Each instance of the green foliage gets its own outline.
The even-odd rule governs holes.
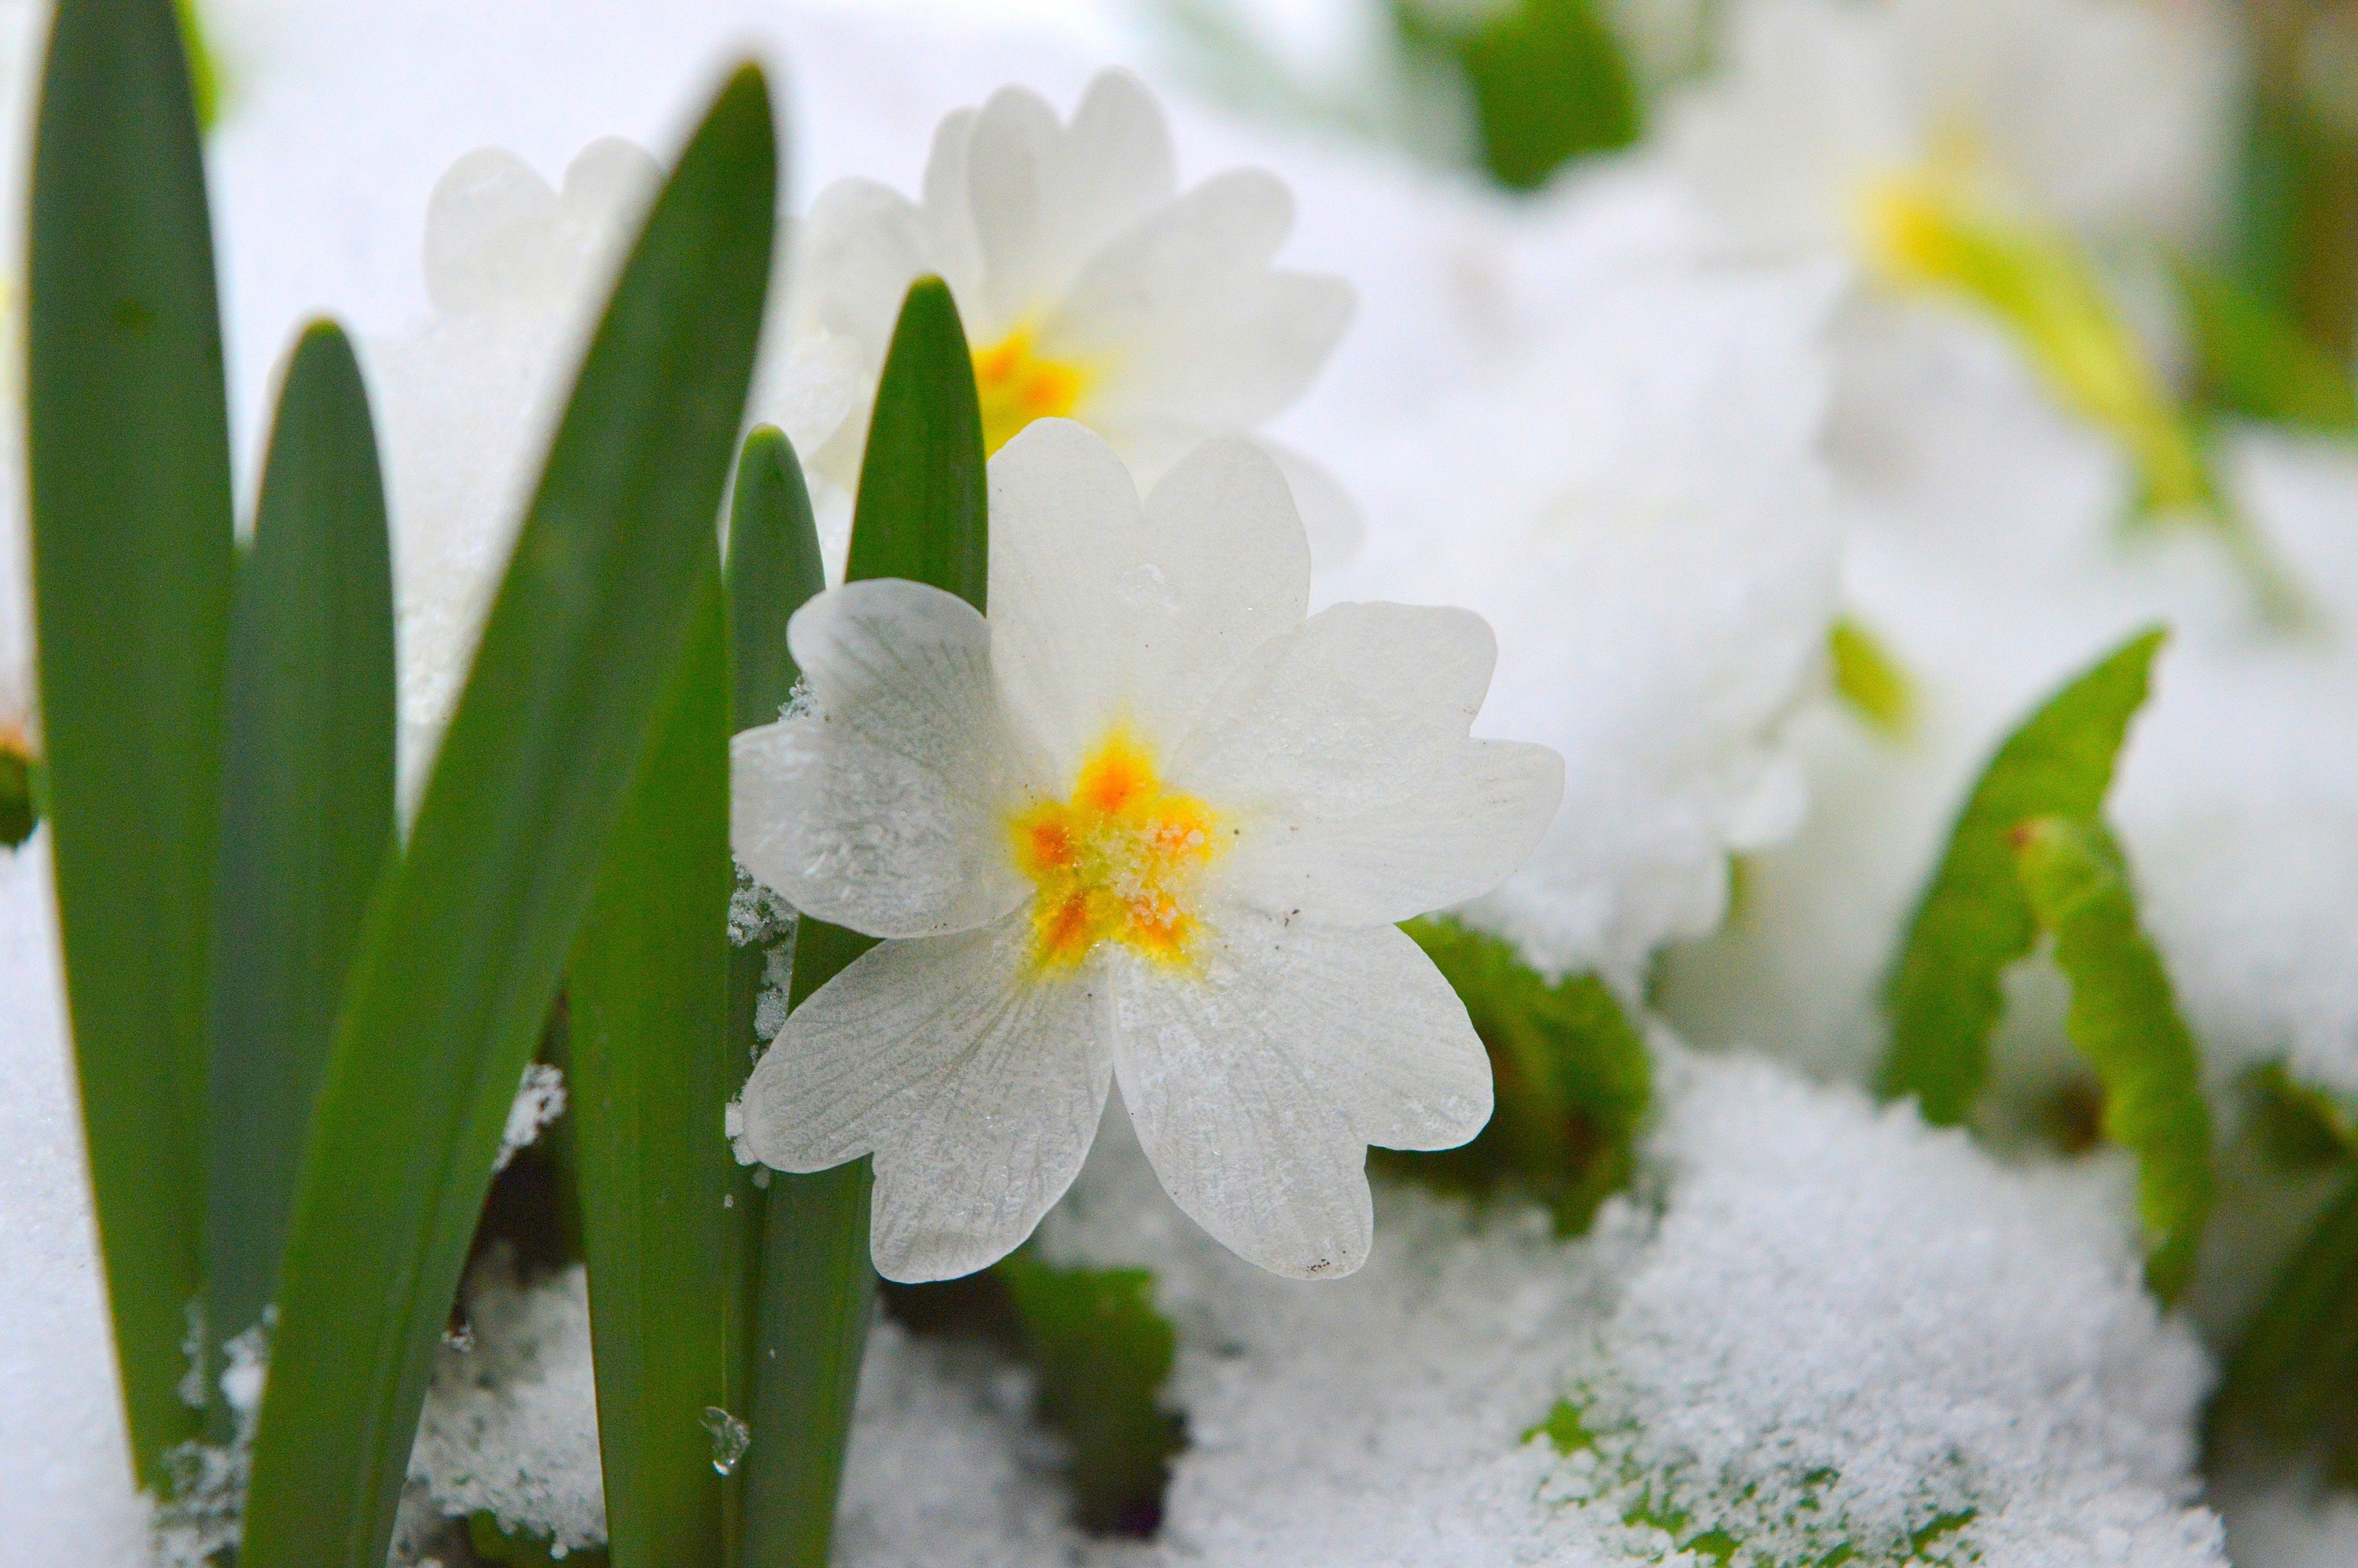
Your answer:
[[[2358,1461],[2358,1432],[2348,1420],[2354,1392],[2358,1392],[2358,1174],[2353,1174],[2282,1271],[2233,1356],[2210,1414],[2212,1441],[2255,1441],[2270,1449],[2289,1450],[2320,1435],[2326,1437],[2337,1469],[2347,1474]]]
[[[222,93],[222,77],[217,61],[206,40],[198,0],[174,0],[174,9],[180,29],[188,67],[191,98],[199,128],[209,131],[219,120]]]
[[[2232,275],[2244,290],[2289,321],[2329,359],[2347,362],[2358,318],[2358,138],[2318,112],[2306,82],[2302,27],[2284,27],[2264,33],[2255,89],[2250,95],[2236,212]]]
[[[495,1517],[488,1513],[477,1513],[468,1517],[469,1543],[477,1557],[486,1563],[503,1564],[511,1568],[607,1568],[611,1560],[608,1549],[595,1548],[557,1555],[550,1541],[525,1531],[510,1532],[502,1527]]]
[[[0,740],[0,848],[13,849],[25,842],[43,816],[36,798],[34,772],[35,766],[27,754],[5,740]]]
[[[1496,1110],[1482,1132],[1460,1149],[1424,1153],[1377,1151],[1380,1167],[1453,1189],[1482,1193],[1509,1184],[1548,1206],[1561,1236],[1585,1232],[1601,1201],[1627,1184],[1634,1167],[1634,1141],[1650,1098],[1650,1066],[1643,1039],[1606,987],[1592,975],[1574,976],[1552,985],[1521,962],[1509,944],[1444,918],[1428,918],[1404,925],[1456,990],[1490,1056],[1496,1088]]]
[[[610,834],[595,901],[568,967],[572,1120],[581,1201],[610,1549],[618,1568],[688,1568],[722,1558],[725,1482],[700,1420],[708,1407],[751,1414],[747,1256],[760,1194],[721,1135],[724,1109],[743,1081],[746,1062],[727,1033],[730,899],[728,638],[717,546],[706,553],[695,621],[622,818]]]
[[[1905,667],[1864,624],[1846,615],[1836,620],[1830,631],[1828,651],[1835,691],[1864,721],[1888,737],[1903,736],[1909,729],[1914,718],[1914,696]]]
[[[715,522],[751,373],[770,265],[777,165],[769,96],[758,70],[734,74],[680,157],[646,224],[587,353],[401,864],[373,903],[306,1150],[279,1298],[280,1320],[254,1451],[243,1568],[381,1565],[428,1374],[485,1193],[512,1095],[540,1033],[563,967],[712,573]]]
[[[178,1400],[185,1312],[200,1292],[207,1022],[221,795],[222,722],[234,572],[230,465],[211,233],[187,68],[170,0],[87,0],[58,7],[49,38],[34,148],[30,241],[27,445],[44,739],[51,793],[57,892],[80,1087],[112,1314],[136,1465],[149,1476],[163,1448],[194,1435],[194,1413]]]
[[[306,330],[288,366],[274,428],[252,546],[239,569],[231,642],[212,1005],[205,1247],[209,1334],[218,1347],[260,1321],[277,1278],[305,1135],[370,896],[395,847],[395,704],[393,592],[384,489],[361,370],[342,332],[326,322]],[[208,1421],[215,1442],[229,1437],[231,1415],[215,1389]]]
[[[2095,1069],[2104,1089],[2103,1130],[2108,1140],[2135,1152],[2139,1162],[2139,1209],[2149,1241],[2147,1282],[2163,1302],[2175,1301],[2192,1278],[2201,1236],[2214,1197],[2211,1117],[2202,1092],[2200,1054],[2178,1011],[2161,958],[2139,926],[2125,860],[2116,842],[2100,822],[2046,817],[2024,824],[2012,835],[2018,877],[2038,922],[2054,939],[2054,958],[2072,987],[2067,1030],[2074,1046]]]
[[[740,459],[730,514],[728,589],[731,645],[732,730],[741,731],[774,721],[799,676],[787,644],[787,625],[795,611],[825,588],[824,568],[805,479],[790,442],[773,427],[763,426],[750,433]]]
[[[1568,1400],[1559,1399],[1543,1420],[1523,1433],[1521,1440],[1526,1443],[1543,1435],[1558,1454],[1568,1456],[1575,1453],[1595,1448],[1597,1440],[1586,1428],[1580,1408]]]
[[[2268,1063],[2248,1074],[2244,1084],[2250,1109],[2250,1129],[2258,1145],[2275,1164],[2289,1172],[2316,1171],[2358,1158],[2358,1113],[2343,1098],[2294,1079],[2280,1063]]]
[[[2358,434],[2358,387],[2353,386],[2350,366],[2317,347],[2282,310],[2222,275],[2188,263],[2179,268],[2179,280],[2189,305],[2205,389],[2212,402],[2226,411],[2297,427],[2340,435]]]
[[[1920,904],[1885,991],[1894,1036],[1880,1084],[1886,1097],[1917,1096],[1926,1119],[1942,1126],[1963,1121],[1986,1074],[1989,1037],[2002,1012],[2001,973],[2030,953],[2035,936],[2034,915],[2017,872],[2008,836],[2017,825],[2039,816],[2093,821],[2107,791],[2127,724],[2147,697],[2151,662],[2166,633],[2157,628],[2141,632],[2067,684],[2009,736],[1983,773],[1954,824],[1946,851]]]
[[[1575,157],[1629,146],[1641,131],[1640,103],[1632,71],[1620,41],[1591,0],[1514,0],[1469,28],[1453,27],[1414,4],[1398,4],[1394,10],[1408,42],[1453,56],[1463,70],[1476,105],[1486,162],[1494,178],[1511,189],[1536,189]]]
[[[872,1167],[865,1158],[824,1173],[772,1176],[765,1228],[755,1385],[755,1441],[746,1458],[746,1539],[761,1562],[795,1568],[825,1568],[875,1276],[868,1256]],[[984,608],[987,581],[987,495],[982,429],[970,353],[950,292],[939,278],[925,277],[911,286],[888,350],[863,460],[847,569],[849,580],[892,577],[928,583]],[[795,1008],[874,944],[874,938],[814,920],[797,924],[789,1001]],[[795,1434],[792,1443],[763,1443],[763,1433]]]
[[[1037,1379],[1037,1416],[1068,1441],[1071,1455],[1065,1473],[1073,1491],[1076,1523],[1097,1534],[1150,1535],[1159,1521],[1172,1459],[1185,1444],[1184,1418],[1163,1408],[1158,1400],[1174,1362],[1175,1331],[1154,1305],[1154,1276],[1145,1270],[1056,1269],[1026,1251],[1013,1254],[996,1266],[1021,1323],[1026,1357]]]

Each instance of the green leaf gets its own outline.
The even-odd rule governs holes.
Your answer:
[[[27,752],[5,739],[0,739],[0,847],[14,849],[26,840],[42,817],[35,798],[33,765]]]
[[[222,708],[234,570],[230,465],[211,227],[186,66],[170,0],[87,0],[56,8],[35,141],[30,235],[28,446],[41,707],[51,796],[58,900],[81,1093],[110,1301],[136,1465],[151,1479],[161,1450],[194,1434],[194,1412],[178,1400],[185,1315],[200,1291],[207,1021],[218,832]]]
[[[1626,1185],[1634,1169],[1634,1141],[1650,1099],[1650,1065],[1642,1037],[1606,987],[1593,975],[1574,976],[1552,985],[1520,959],[1509,944],[1443,917],[1412,921],[1404,926],[1457,991],[1488,1052],[1497,1089],[1492,1119],[1468,1145],[1431,1153],[1376,1151],[1379,1167],[1456,1190],[1484,1192],[1509,1184],[1549,1206],[1559,1236],[1585,1233],[1602,1200]]]
[[[2279,309],[2223,276],[2190,263],[2178,267],[2179,281],[2189,304],[2205,387],[2212,400],[2226,411],[2302,428],[2341,435],[2358,433],[2358,387],[2353,387],[2351,368],[2317,346]]]
[[[2152,660],[2167,633],[2154,627],[2139,633],[2063,687],[2006,740],[1977,782],[1952,827],[1947,849],[1913,917],[1901,954],[1885,987],[1894,1036],[1880,1084],[1887,1098],[1918,1097],[1924,1118],[1939,1126],[1963,1121],[1986,1074],[1989,1038],[2003,1011],[2000,975],[2030,953],[2036,934],[2032,911],[2016,872],[2008,835],[2017,825],[2039,816],[2093,821],[2101,807],[2129,720],[2146,699]]]
[[[589,350],[417,816],[406,860],[374,901],[307,1147],[279,1299],[280,1319],[256,1443],[242,1568],[381,1567],[427,1375],[481,1206],[510,1102],[544,1023],[614,824],[622,816],[712,571],[719,507],[752,368],[770,260],[777,171],[769,97],[759,70],[747,66],[722,90],[658,199]]]
[[[753,1444],[745,1459],[747,1561],[787,1568],[827,1568],[842,1463],[875,1283],[868,1249],[872,1168],[866,1159],[813,1174],[773,1173],[765,1224]],[[848,560],[848,579],[894,577],[932,584],[984,609],[987,580],[987,496],[982,431],[970,355],[954,302],[941,279],[927,277],[909,288],[888,352],[866,447]],[[873,945],[876,939],[806,918],[797,925],[789,1003],[795,1007]],[[793,1433],[792,1441],[763,1443],[763,1433]]]
[[[206,42],[198,0],[174,0],[174,9],[179,25],[188,65],[193,107],[200,129],[210,130],[219,120],[222,88],[222,76],[215,57]]]
[[[730,857],[728,645],[717,547],[709,556],[694,628],[622,818],[609,837],[595,903],[575,947],[568,981],[572,1111],[581,1200],[610,1548],[617,1568],[685,1568],[722,1559],[724,1476],[703,1422],[708,1409],[749,1417],[752,1391],[739,1385],[750,1365],[742,1260],[761,1195],[722,1136],[724,1109],[742,1083],[745,1061],[728,1038]]]
[[[1456,61],[1471,92],[1486,163],[1494,178],[1512,189],[1537,189],[1576,157],[1625,147],[1636,142],[1641,131],[1641,106],[1631,67],[1618,38],[1592,0],[1518,0],[1473,11],[1410,0],[1395,0],[1394,14],[1403,40],[1413,49]]]
[[[1904,736],[1912,725],[1914,697],[1906,670],[1866,627],[1850,616],[1836,619],[1829,633],[1829,654],[1834,688],[1853,710],[1869,725],[1889,737]]]
[[[826,588],[821,553],[804,477],[791,444],[776,427],[764,426],[750,433],[741,456],[731,507],[728,577],[732,655],[732,730],[741,731],[774,721],[799,677],[787,643],[787,625],[795,611]]]
[[[2291,1449],[2310,1437],[2330,1419],[2342,1416],[2358,1389],[2358,1176],[2353,1176],[2285,1267],[2232,1357],[2210,1416],[2212,1440],[2255,1437],[2272,1448]]]
[[[2139,1209],[2148,1238],[2147,1283],[2165,1303],[2177,1300],[2191,1278],[2202,1229],[2214,1198],[2211,1116],[2202,1093],[2201,1054],[2178,1010],[2161,958],[2140,926],[2125,860],[2112,834],[2100,822],[2043,816],[2022,825],[2011,835],[2019,881],[2039,925],[2053,936],[2055,961],[2072,987],[2066,1030],[2075,1048],[2095,1070],[2104,1089],[2103,1131],[2110,1141],[2136,1153],[2139,1163]]]
[[[2244,289],[2281,314],[2329,356],[2347,362],[2358,314],[2358,228],[2350,219],[2358,207],[2358,135],[2319,111],[2313,84],[2300,79],[2309,73],[2314,51],[2277,42],[2262,51],[2249,108],[2236,200],[2234,274]],[[2306,28],[2282,28],[2280,39],[2298,44]]]
[[[2358,1112],[2342,1098],[2326,1090],[2294,1079],[2282,1063],[2270,1062],[2246,1074],[2244,1085],[2250,1109],[2249,1127],[2257,1144],[2276,1165],[2289,1172],[2316,1171],[2358,1157]]]
[[[370,896],[395,847],[393,596],[384,497],[365,388],[344,333],[324,321],[304,332],[286,373],[264,479],[253,545],[240,568],[232,631],[215,964],[205,1246],[209,1333],[217,1346],[259,1323],[277,1279],[305,1135]],[[215,1441],[227,1439],[231,1413],[217,1397],[208,1411]]]
[[[1158,1525],[1173,1458],[1185,1444],[1184,1419],[1159,1403],[1175,1357],[1175,1331],[1154,1305],[1154,1276],[1149,1271],[1053,1267],[1025,1249],[1002,1260],[995,1270],[1009,1290],[1036,1380],[1036,1415],[1067,1441],[1066,1476],[1074,1495],[1075,1522],[1093,1533],[1148,1536]]]
[[[1587,1430],[1580,1408],[1568,1400],[1559,1399],[1543,1420],[1522,1433],[1521,1441],[1527,1443],[1543,1435],[1558,1454],[1566,1456],[1584,1450],[1593,1450],[1596,1444],[1595,1436]]]

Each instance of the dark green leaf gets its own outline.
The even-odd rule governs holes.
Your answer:
[[[222,85],[219,65],[206,40],[197,0],[174,0],[174,9],[179,24],[189,73],[191,99],[199,128],[210,130],[220,117]]]
[[[2218,274],[2189,263],[2179,269],[2180,282],[2189,302],[2205,387],[2212,400],[2226,411],[2304,428],[2337,434],[2358,433],[2358,388],[2353,388],[2351,367],[2318,347],[2282,311]]]
[[[2007,738],[1980,777],[1952,827],[1947,849],[1915,914],[1902,951],[1885,989],[1894,1036],[1880,1084],[1887,1097],[1917,1096],[1926,1119],[1943,1126],[1962,1122],[1985,1076],[1989,1037],[2003,1011],[2000,976],[2008,966],[2030,954],[2035,934],[2033,914],[2016,872],[2008,835],[2017,824],[2044,816],[2092,821],[2102,805],[2128,722],[2146,698],[2151,662],[2166,633],[2158,628],[2141,632],[2066,685]]]
[[[540,1033],[613,826],[623,811],[712,569],[719,507],[750,376],[769,267],[777,168],[768,92],[758,70],[747,66],[722,91],[657,200],[588,352],[421,807],[406,859],[373,903],[306,1152],[280,1294],[280,1321],[255,1449],[242,1568],[381,1567],[430,1365],[483,1199],[511,1099]]]
[[[1444,31],[1407,6],[1398,12],[1411,42],[1440,45],[1456,54],[1476,100],[1486,162],[1494,177],[1510,189],[1537,189],[1573,157],[1631,146],[1640,133],[1640,103],[1623,46],[1591,0],[1514,0],[1467,32]]]
[[[2270,1062],[2248,1074],[2244,1081],[2250,1110],[2249,1127],[2255,1141],[2271,1161],[2287,1171],[2300,1172],[2321,1169],[2358,1156],[2358,1113],[2343,1098],[2293,1078],[2282,1064]]]
[[[920,278],[907,293],[882,374],[863,460],[846,573],[847,580],[895,578],[933,585],[987,611],[987,493],[980,415],[969,350],[951,292],[938,277]]]
[[[871,1164],[865,1158],[822,1173],[772,1175],[765,1227],[752,1447],[745,1458],[747,1561],[786,1568],[827,1568],[842,1461],[876,1280],[869,1258]],[[923,278],[909,289],[888,351],[866,448],[849,554],[848,579],[894,577],[932,584],[984,609],[987,578],[987,496],[982,431],[970,354],[951,294],[938,278]],[[797,924],[789,1005],[800,1003],[875,943],[871,937],[806,918]],[[763,1433],[794,1433],[792,1441],[763,1443]]]
[[[253,544],[240,569],[232,636],[214,985],[206,1240],[209,1327],[216,1346],[258,1324],[276,1281],[304,1138],[369,897],[395,846],[395,671],[392,589],[384,499],[365,389],[345,335],[326,322],[305,332],[287,369],[266,464]],[[214,1399],[209,1419],[216,1441],[228,1437],[229,1411]]]
[[[1845,616],[1836,619],[1829,633],[1829,654],[1835,690],[1861,719],[1887,736],[1903,736],[1912,724],[1913,695],[1906,670],[1874,634],[1855,619]]]
[[[148,1476],[162,1448],[194,1433],[194,1413],[178,1400],[185,1315],[200,1287],[206,1035],[220,798],[222,716],[234,568],[229,453],[211,229],[187,69],[170,0],[85,0],[56,8],[33,154],[28,352],[29,462],[43,730],[51,793],[58,896],[81,1091],[111,1306],[136,1463]]]
[[[28,838],[42,816],[34,798],[33,766],[27,752],[7,740],[0,738],[0,847],[14,849]]]
[[[2213,1439],[2255,1437],[2274,1447],[2292,1448],[2313,1434],[2329,1417],[2346,1411],[2358,1390],[2358,1176],[2353,1176],[2280,1273],[2267,1298],[2231,1357],[2211,1415]]]
[[[709,556],[700,609],[624,815],[609,838],[596,898],[568,968],[570,1098],[582,1207],[610,1550],[617,1568],[687,1568],[722,1560],[724,1486],[705,1412],[751,1416],[751,1389],[737,1386],[751,1364],[742,1273],[760,1194],[721,1135],[725,1107],[741,1086],[746,1060],[728,1038],[729,778],[728,645],[717,549]]]
[[[760,427],[748,437],[740,460],[731,508],[728,572],[732,660],[732,730],[740,731],[774,721],[799,676],[787,645],[787,625],[795,611],[826,587],[820,550],[804,477],[792,446],[775,427]]]
[[[2012,835],[2018,878],[2039,924],[2053,936],[2055,961],[2072,987],[2067,1030],[2073,1045],[2095,1070],[2104,1090],[2103,1133],[2136,1154],[2139,1163],[2140,1213],[2148,1239],[2147,1281],[2163,1302],[2175,1301],[2191,1279],[2202,1230],[2214,1196],[2210,1112],[2202,1093],[2201,1055],[2178,1011],[2163,962],[2138,924],[2135,897],[2123,852],[2101,822],[2044,817],[2024,824]]]
[[[1026,1250],[1015,1253],[996,1265],[1022,1325],[1027,1357],[1035,1374],[1037,1418],[1065,1437],[1070,1450],[1065,1473],[1073,1492],[1076,1522],[1092,1533],[1148,1536],[1159,1522],[1173,1456],[1185,1445],[1183,1419],[1158,1402],[1174,1364],[1174,1329],[1154,1306],[1154,1277],[1149,1271],[1053,1268]]]
[[[1456,990],[1490,1055],[1497,1103],[1491,1120],[1470,1144],[1433,1153],[1375,1152],[1379,1167],[1448,1187],[1482,1193],[1509,1184],[1548,1205],[1562,1236],[1585,1232],[1599,1203],[1626,1185],[1634,1168],[1634,1140],[1650,1097],[1650,1066],[1643,1041],[1606,987],[1592,975],[1573,976],[1552,986],[1520,960],[1509,944],[1444,918],[1413,920],[1405,926]]]
[[[2307,50],[2298,47],[2305,29],[2286,27],[2262,53],[2255,90],[2252,92],[2236,204],[2234,276],[2249,296],[2275,309],[2330,357],[2348,362],[2358,317],[2358,135],[2318,112],[2308,73]]]

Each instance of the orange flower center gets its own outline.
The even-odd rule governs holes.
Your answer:
[[[1216,852],[1217,819],[1201,800],[1164,791],[1150,754],[1130,735],[1118,730],[1082,764],[1070,800],[1045,802],[1011,819],[1010,831],[1017,865],[1035,883],[1033,962],[1043,970],[1070,969],[1104,941],[1113,940],[1164,963],[1184,963],[1198,924],[1185,905],[1196,875]]]
[[[974,351],[973,362],[987,454],[993,454],[1036,418],[1069,416],[1079,401],[1087,378],[1079,366],[1035,356],[1028,330],[1019,328],[996,345]]]

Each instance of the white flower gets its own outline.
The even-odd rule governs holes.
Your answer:
[[[661,170],[648,153],[611,136],[590,145],[571,163],[560,192],[509,152],[486,148],[460,158],[436,185],[425,224],[425,275],[435,317],[404,333],[364,341],[387,478],[398,636],[401,797],[413,805],[464,682],[581,349],[642,215],[660,185]]]
[[[2234,55],[2216,10],[2202,0],[1743,0],[1729,15],[1721,50],[1726,68],[1679,107],[1670,129],[1670,150],[1692,185],[1744,243],[1781,253],[1841,250],[1875,262],[1889,203],[1928,189],[1962,194],[2017,219],[2053,224],[2094,240],[2131,235],[2192,239],[2210,222],[2224,164]]]
[[[1648,268],[1643,277],[1590,284],[1545,322],[1525,358],[1466,388],[1370,457],[1371,534],[1364,557],[1336,585],[1345,591],[1467,604],[1500,629],[1505,652],[1482,718],[1492,732],[1550,745],[1568,760],[1564,803],[1531,861],[1466,913],[1549,973],[1594,969],[1635,996],[1650,956],[1666,941],[1711,932],[1726,908],[1729,856],[1779,843],[1799,826],[1806,798],[1782,732],[1788,714],[1815,689],[1834,602],[1841,540],[1819,457],[1827,373],[1822,339],[1836,281],[1823,268],[1711,272]]]
[[[1486,1056],[1455,995],[1394,922],[1474,896],[1513,870],[1541,834],[1561,793],[1561,760],[1541,747],[1467,739],[1495,655],[1488,627],[1466,611],[1347,603],[1304,620],[1310,566],[1303,531],[1274,461],[1241,438],[1211,441],[1180,462],[1144,500],[1107,445],[1074,422],[1042,420],[991,463],[990,621],[950,594],[899,580],[861,581],[827,593],[797,613],[790,637],[814,697],[813,711],[738,737],[732,752],[732,844],[741,863],[809,914],[886,939],[795,1011],[748,1083],[744,1127],[754,1152],[778,1168],[811,1172],[875,1152],[873,1256],[887,1277],[914,1281],[971,1272],[1017,1246],[1075,1177],[1115,1078],[1150,1159],[1179,1206],[1224,1244],[1264,1268],[1300,1277],[1339,1277],[1364,1261],[1372,1238],[1365,1147],[1448,1148],[1481,1128],[1492,1103]]]
[[[822,192],[798,233],[788,301],[790,361],[757,397],[757,406],[799,437],[832,407],[841,418],[826,440],[798,442],[813,472],[848,490],[855,482],[874,391],[905,290],[917,276],[937,274],[948,283],[973,350],[987,449],[994,452],[1035,417],[1071,416],[1104,436],[1146,483],[1209,436],[1252,430],[1298,397],[1342,332],[1352,308],[1345,282],[1272,267],[1293,218],[1284,185],[1260,170],[1230,169],[1179,194],[1170,138],[1160,108],[1135,77],[1109,70],[1092,82],[1067,126],[1036,93],[1012,86],[941,122],[917,202],[870,179],[843,178]],[[1307,461],[1280,451],[1291,470]]]

